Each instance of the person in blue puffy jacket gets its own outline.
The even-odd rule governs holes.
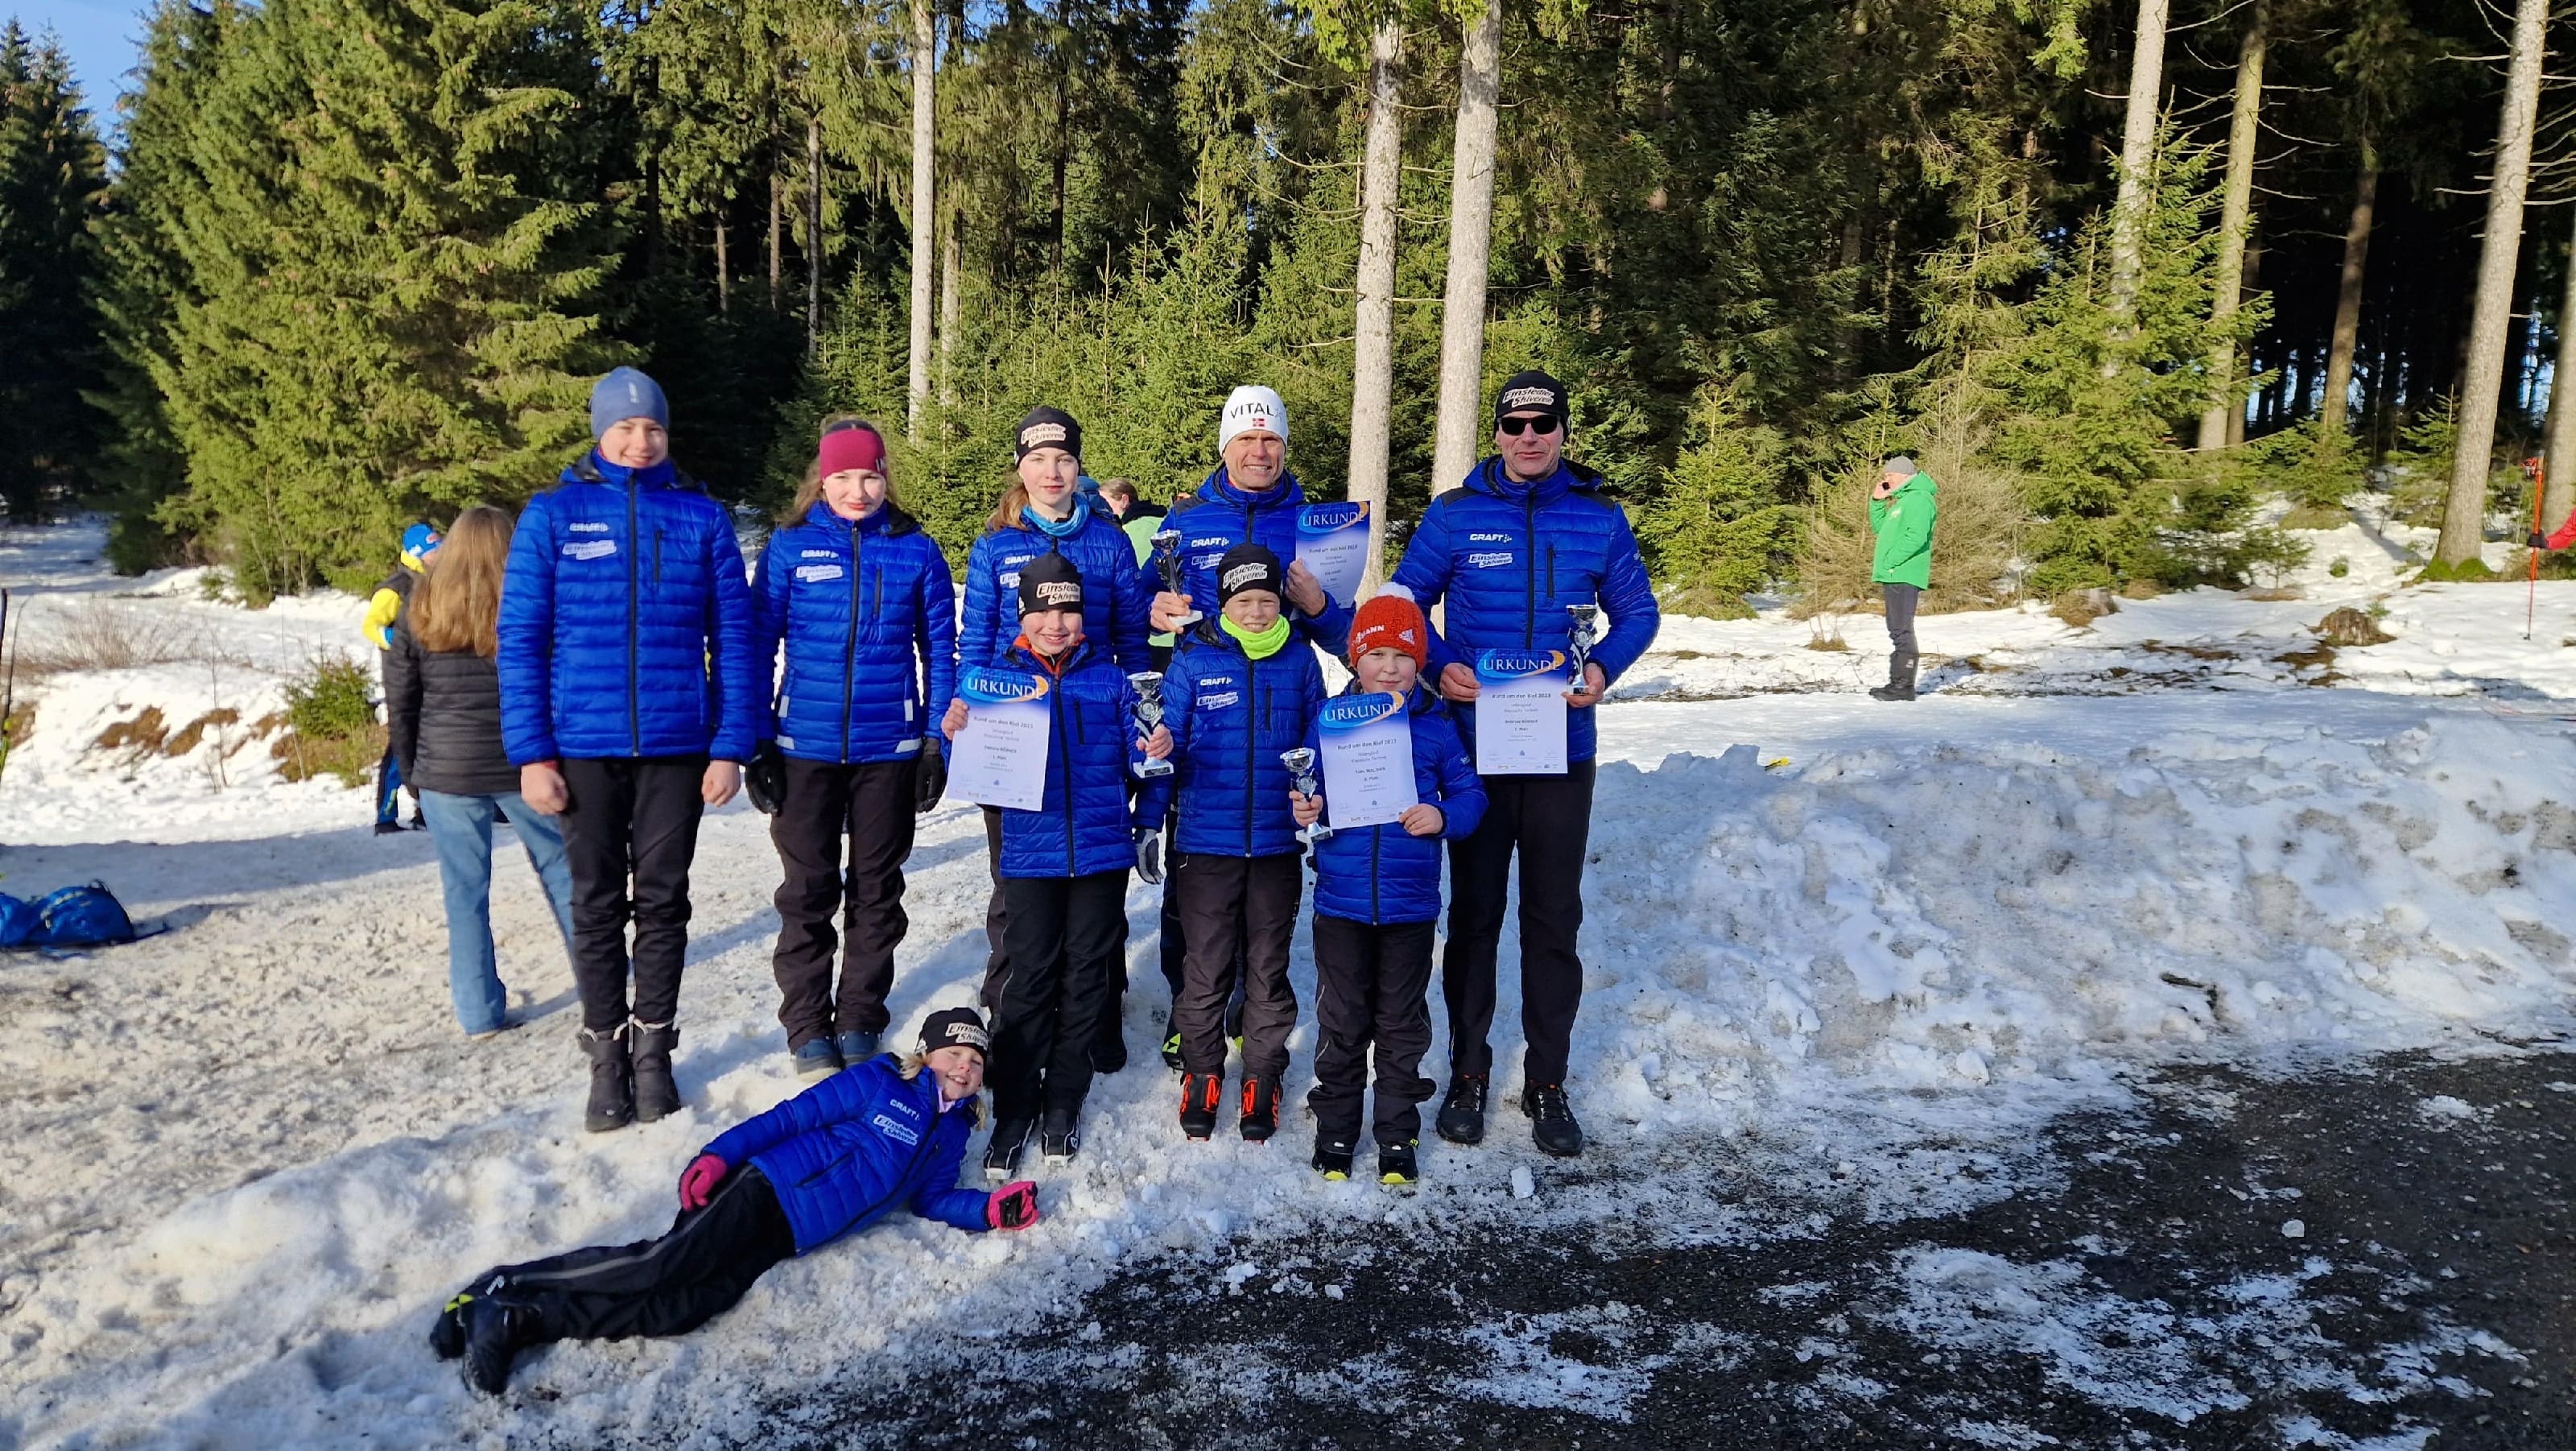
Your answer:
[[[1283,613],[1288,573],[1272,550],[1254,541],[1229,549],[1218,568],[1220,614],[1183,635],[1164,685],[1165,717],[1177,769],[1170,788],[1176,803],[1171,877],[1187,949],[1182,983],[1171,1013],[1184,1056],[1180,1124],[1188,1139],[1206,1140],[1215,1130],[1225,1077],[1228,1002],[1235,985],[1237,943],[1244,951],[1243,1074],[1238,1130],[1244,1140],[1265,1141],[1276,1131],[1280,1083],[1298,1010],[1287,968],[1304,885],[1302,849],[1288,806],[1289,773],[1281,753],[1298,748],[1325,690],[1320,668]]]
[[[670,464],[667,401],[644,373],[620,367],[594,386],[590,408],[596,447],[525,507],[511,541],[497,629],[503,744],[529,807],[562,817],[572,877],[573,965],[584,1014],[580,1040],[591,1067],[585,1126],[594,1133],[663,1117],[680,1106],[671,1064],[690,910],[688,877],[703,809],[730,801],[755,747],[766,688],[752,646],[752,612],[741,550],[728,512]],[[629,917],[634,923],[632,1016],[627,999]]]
[[[1315,843],[1316,891],[1312,933],[1317,975],[1316,1083],[1307,1100],[1317,1126],[1313,1167],[1328,1179],[1346,1179],[1352,1170],[1372,1049],[1375,1063],[1374,1133],[1382,1182],[1406,1186],[1418,1180],[1419,1106],[1434,1088],[1418,1071],[1432,1040],[1427,1002],[1433,929],[1441,907],[1440,843],[1472,836],[1484,816],[1487,798],[1443,703],[1417,683],[1431,628],[1418,607],[1399,596],[1382,593],[1360,606],[1350,635],[1354,679],[1344,695],[1383,695],[1401,703],[1409,728],[1416,803],[1395,822],[1335,830]],[[1326,797],[1292,795],[1293,817],[1303,827],[1330,821]],[[1306,733],[1307,749],[1328,751],[1319,723]]]
[[[1483,651],[1563,651],[1572,643],[1572,607],[1596,607],[1611,619],[1568,699],[1567,771],[1561,775],[1488,775],[1489,808],[1477,833],[1451,844],[1452,904],[1442,977],[1451,1037],[1452,1077],[1435,1127],[1445,1139],[1471,1145],[1483,1137],[1500,931],[1515,854],[1519,863],[1522,1003],[1526,1046],[1522,1105],[1540,1149],[1560,1157],[1580,1153],[1583,1135],[1563,1091],[1583,978],[1578,945],[1595,755],[1594,710],[1612,682],[1644,653],[1660,627],[1659,609],[1624,511],[1599,495],[1603,477],[1562,457],[1570,408],[1562,383],[1533,370],[1507,379],[1496,399],[1495,456],[1482,461],[1460,487],[1433,499],[1388,586],[1428,610],[1446,599],[1446,634],[1434,630],[1427,657],[1441,695],[1464,708],[1461,725],[1472,746],[1472,706],[1479,692],[1474,662]]]
[[[1020,571],[1032,560],[1053,553],[1071,561],[1086,581],[1083,633],[1125,673],[1154,670],[1147,620],[1152,599],[1118,519],[1081,490],[1082,427],[1071,415],[1043,405],[1027,414],[1015,432],[1016,478],[1003,494],[967,558],[959,649],[961,666],[988,666],[1012,649],[1021,631],[1015,604]],[[984,812],[992,883],[986,922],[988,953],[984,1001],[991,1011],[1002,975],[1007,917],[1003,896],[999,814],[989,806]],[[1116,1073],[1127,1061],[1116,1002],[1099,1021],[1098,1070]]]
[[[1140,852],[1127,792],[1132,746],[1154,759],[1170,754],[1170,730],[1159,725],[1147,739],[1134,736],[1135,690],[1100,646],[1083,635],[1086,578],[1067,555],[1048,551],[1025,564],[1016,583],[1023,633],[994,666],[961,672],[961,694],[942,719],[943,732],[953,740],[969,724],[966,690],[986,670],[1015,677],[1049,712],[1043,789],[1038,809],[1002,808],[998,858],[1007,923],[1002,977],[985,988],[995,1008],[995,1128],[985,1163],[988,1177],[1005,1180],[1015,1171],[1033,1129],[1049,1162],[1068,1162],[1079,1150],[1081,1109],[1095,1070],[1089,1053],[1124,950],[1126,875]],[[1136,815],[1150,820],[1151,792]]]
[[[784,873],[774,899],[781,925],[772,961],[792,1066],[801,1076],[816,1077],[876,1056],[897,950],[906,933],[903,866],[914,842],[915,813],[936,806],[945,784],[928,704],[954,696],[955,596],[950,570],[938,546],[893,499],[883,436],[861,419],[828,423],[818,443],[816,462],[785,523],[769,539],[754,570],[755,654],[761,662],[786,661],[754,778],[776,780],[771,833]],[[836,916],[846,919],[846,946],[837,995],[833,990]]]
[[[467,1382],[487,1394],[502,1394],[518,1352],[557,1340],[683,1335],[736,1304],[769,1267],[820,1248],[900,1209],[971,1232],[1026,1229],[1040,1221],[1034,1184],[1023,1181],[989,1192],[957,1186],[963,1152],[976,1124],[990,1036],[974,1010],[954,1007],[929,1016],[912,1057],[880,1056],[825,1080],[710,1141],[680,1176],[680,1215],[659,1239],[586,1249],[482,1272],[440,1310],[429,1339],[440,1359],[460,1359]]]

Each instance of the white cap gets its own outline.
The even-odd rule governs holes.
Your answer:
[[[1272,433],[1285,445],[1289,436],[1287,412],[1278,394],[1270,388],[1258,385],[1241,385],[1232,390],[1223,408],[1220,427],[1220,453],[1238,434],[1257,430]]]

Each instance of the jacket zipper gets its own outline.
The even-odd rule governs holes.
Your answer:
[[[1525,614],[1524,649],[1533,649],[1536,611],[1536,582],[1538,563],[1538,542],[1535,526],[1535,484],[1525,497],[1525,540],[1528,587],[1528,605]]]
[[[1382,917],[1381,887],[1382,848],[1385,825],[1381,825],[1372,828],[1372,855],[1371,868],[1372,904],[1371,919],[1374,924]]]
[[[641,757],[640,709],[639,614],[640,530],[638,516],[637,486],[631,475],[626,484],[627,504],[628,652],[630,738],[631,755]]]
[[[1072,759],[1075,742],[1066,727],[1064,676],[1059,672],[1050,695],[1055,703],[1055,734],[1060,743],[1059,753],[1062,765],[1065,831],[1067,847],[1067,878],[1077,876],[1078,859],[1075,820],[1075,798]]]
[[[845,644],[844,714],[841,762],[846,765],[851,757],[850,743],[853,721],[855,682],[855,648],[862,603],[860,579],[861,548],[859,523],[854,521],[849,524],[850,548],[850,578],[849,619]]]

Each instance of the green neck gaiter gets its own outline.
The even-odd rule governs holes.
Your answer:
[[[1229,618],[1220,616],[1218,622],[1222,629],[1240,644],[1251,659],[1257,661],[1269,658],[1285,646],[1290,636],[1291,628],[1289,618],[1283,613],[1268,630],[1257,633],[1248,631]]]

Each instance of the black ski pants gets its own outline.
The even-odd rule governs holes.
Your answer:
[[[797,1253],[792,1230],[769,1182],[756,1167],[745,1166],[728,1175],[703,1209],[682,1211],[662,1237],[620,1246],[596,1246],[488,1272],[475,1282],[474,1294],[503,1296],[536,1310],[538,1341],[684,1335],[737,1303],[763,1272]]]
[[[1079,1109],[1093,1077],[1091,1055],[1100,1016],[1111,996],[1124,947],[1127,872],[1120,870],[1070,878],[1005,878],[1002,885],[1008,919],[1004,944],[1005,970],[987,990],[996,1004],[993,1052],[988,1075],[998,1119],[1026,1119],[1045,1109]]]
[[[573,967],[586,1027],[602,1034],[627,1021],[628,925],[633,920],[634,1019],[657,1025],[675,1021],[690,920],[689,878],[703,806],[701,787],[707,756],[563,760],[570,803],[561,818],[572,879]]]
[[[1197,853],[1182,858],[1175,869],[1176,903],[1187,947],[1181,993],[1175,1000],[1174,1019],[1187,1072],[1221,1075],[1226,1060],[1226,1010],[1236,982],[1235,953],[1242,949],[1245,1001],[1242,1029],[1246,1077],[1277,1081],[1289,1063],[1287,1042],[1299,1010],[1287,970],[1304,884],[1302,857],[1296,853],[1248,858]]]
[[[1456,1075],[1491,1076],[1493,1058],[1488,1039],[1496,1009],[1498,950],[1515,853],[1519,862],[1520,979],[1528,1082],[1561,1085],[1566,1075],[1583,977],[1576,944],[1583,913],[1581,894],[1596,763],[1572,762],[1565,775],[1497,775],[1484,778],[1489,806],[1476,832],[1450,845],[1452,899],[1442,975]]]
[[[915,841],[916,760],[844,765],[787,758],[784,791],[770,829],[784,875],[773,901],[782,925],[773,955],[773,973],[781,992],[780,1020],[792,1049],[812,1039],[850,1031],[884,1032],[890,1021],[885,1001],[893,980],[895,952],[907,933],[902,867]],[[842,919],[846,946],[837,995],[833,990],[836,916]]]
[[[1373,1049],[1375,1070],[1374,1135],[1380,1147],[1414,1142],[1421,1128],[1418,1105],[1431,1096],[1435,1085],[1418,1072],[1433,1038],[1427,1003],[1434,922],[1373,925],[1317,913],[1312,922],[1312,940],[1317,973],[1318,1042],[1315,1059],[1316,1084],[1307,1098],[1321,1138],[1355,1142],[1362,1115],[1362,1100]]]

